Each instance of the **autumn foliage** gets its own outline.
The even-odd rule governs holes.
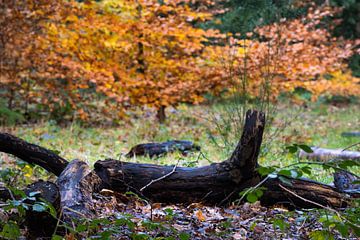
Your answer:
[[[345,60],[353,53],[356,42],[332,37],[330,31],[332,26],[323,23],[323,19],[341,10],[328,7],[312,7],[306,16],[298,19],[288,20],[284,19],[278,23],[258,28],[243,41],[231,36],[225,37],[215,30],[206,30],[195,28],[193,24],[211,19],[211,14],[190,7],[189,2],[185,0],[175,0],[161,2],[150,0],[121,0],[85,1],[81,3],[73,1],[29,1],[25,4],[21,1],[10,1],[0,0],[2,7],[0,17],[1,28],[0,37],[1,70],[0,79],[2,86],[0,93],[7,100],[9,108],[20,108],[27,112],[30,106],[36,106],[38,110],[63,115],[74,112],[73,117],[86,119],[96,111],[115,119],[124,116],[129,108],[136,106],[150,106],[160,111],[169,106],[175,106],[179,103],[198,103],[204,100],[202,95],[209,92],[215,94],[227,88],[232,89],[233,84],[240,80],[246,82],[246,94],[254,97],[259,95],[264,86],[268,87],[269,97],[274,99],[282,92],[292,91],[299,86],[312,91],[314,100],[322,94],[359,95],[358,79],[346,71]]]
[[[347,70],[346,61],[355,51],[356,41],[340,39],[331,36],[330,30],[335,26],[336,21],[331,22],[332,25],[325,24],[321,21],[332,16],[341,9],[328,7],[314,8],[309,9],[308,14],[302,18],[291,20],[283,19],[278,23],[268,26],[257,28],[254,34],[258,35],[257,40],[240,40],[233,39],[229,48],[232,58],[231,72],[236,72],[232,75],[239,76],[246,76],[247,89],[253,97],[265,93],[261,89],[268,86],[269,97],[273,99],[283,92],[291,92],[300,87],[306,89],[312,93],[312,100],[316,100],[319,96],[324,94],[339,95],[360,95],[359,79],[352,76]],[[249,38],[254,33],[249,33]]]

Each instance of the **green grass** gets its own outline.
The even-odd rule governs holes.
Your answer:
[[[66,127],[61,127],[51,122],[46,122],[34,125],[20,125],[13,127],[1,126],[0,130],[9,132],[28,141],[59,152],[61,156],[69,160],[74,159],[81,159],[92,165],[95,161],[109,158],[125,160],[122,155],[128,152],[132,146],[141,143],[174,139],[183,140],[190,140],[200,145],[206,158],[196,153],[184,157],[177,153],[156,159],[149,159],[145,157],[129,159],[125,161],[154,163],[159,164],[174,164],[179,161],[180,165],[186,166],[191,162],[198,161],[195,165],[202,165],[225,160],[230,154],[228,148],[222,148],[213,143],[211,136],[216,139],[221,139],[213,121],[205,120],[212,117],[215,108],[217,116],[221,118],[226,114],[223,110],[226,103],[209,106],[204,105],[198,106],[179,106],[176,112],[168,112],[168,119],[165,125],[157,124],[153,116],[133,119],[123,122],[119,127],[102,127],[102,126],[86,128],[77,123],[73,123]],[[285,104],[278,107],[273,124],[268,129],[264,142],[261,156],[259,160],[262,166],[277,165],[281,167],[294,163],[298,160],[296,156],[288,154],[285,147],[294,143],[302,143],[312,146],[317,146],[327,148],[344,148],[360,141],[360,138],[345,138],[340,135],[344,131],[360,131],[360,106],[352,105],[340,108],[329,105],[313,105],[306,109],[301,107]],[[328,183],[332,181],[332,177],[329,172],[320,169],[312,178]],[[239,140],[232,137],[231,141],[235,144]],[[360,146],[355,146],[351,150],[360,150]],[[277,131],[279,132],[271,138],[267,137]],[[0,157],[4,161],[4,153]]]

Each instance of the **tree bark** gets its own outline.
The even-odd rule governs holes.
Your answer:
[[[62,173],[61,173],[56,182],[59,187],[61,198],[61,205],[63,213],[63,218],[67,221],[71,221],[71,219],[86,218],[92,218],[94,215],[94,208],[92,199],[92,195],[94,191],[98,191],[101,183],[101,179],[93,172],[91,171],[89,167],[85,162],[78,160],[74,160],[69,163]]]
[[[57,177],[63,171],[68,163],[67,161],[51,151],[37,145],[29,143],[25,141],[7,133],[0,133],[0,151],[11,154],[29,163],[38,165],[42,167],[48,171],[55,174]]]
[[[166,118],[166,113],[165,111],[166,107],[164,106],[160,106],[157,110],[156,118],[158,119],[159,123],[161,123],[161,124],[165,122]]]
[[[269,179],[265,182],[263,186],[267,189],[262,198],[261,199],[261,203],[264,205],[271,206],[276,204],[280,204],[285,206],[291,209],[300,208],[318,208],[321,206],[314,204],[316,203],[326,207],[340,208],[345,207],[350,203],[350,197],[345,195],[341,193],[335,188],[329,185],[323,184],[307,179],[297,179],[287,178],[291,185],[288,185],[284,183],[277,178]]]

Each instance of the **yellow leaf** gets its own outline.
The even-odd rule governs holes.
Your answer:
[[[199,221],[205,221],[206,219],[201,210],[198,210],[196,213],[196,217],[197,217]]]

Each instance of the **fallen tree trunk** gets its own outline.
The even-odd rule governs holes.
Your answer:
[[[344,160],[360,160],[360,152],[354,151],[344,151],[341,149],[328,149],[316,147],[312,147],[313,152],[311,153],[306,153],[305,151],[301,150],[298,157],[305,158],[320,161],[326,161],[339,159]]]
[[[74,160],[69,163],[62,173],[61,173],[56,182],[59,187],[61,198],[61,204],[63,217],[65,221],[69,222],[73,219],[84,218],[90,218],[94,217],[94,208],[92,199],[92,195],[94,191],[98,191],[101,183],[101,179],[93,172],[91,171],[89,167],[85,162],[78,160]]]
[[[53,152],[37,145],[29,143],[8,133],[0,133],[0,152],[8,153],[13,155],[31,164],[35,164],[40,166],[50,172],[55,174],[57,177],[63,171],[68,163],[69,162],[59,156]]]
[[[160,142],[161,143],[155,142],[149,143],[139,144],[131,148],[131,149],[125,156],[125,157],[130,158],[138,156],[149,156],[150,158],[162,156],[168,153],[178,151],[185,155],[190,152],[200,151],[200,146],[195,145],[194,143],[190,141],[180,140],[170,140],[172,141]]]
[[[286,177],[291,185],[283,183],[279,178],[268,179],[263,186],[267,189],[265,194],[261,199],[261,204],[269,206],[279,204],[286,206],[293,209],[301,206],[301,208],[318,208],[322,206],[327,207],[329,206],[334,208],[345,207],[348,205],[350,198],[347,196],[341,193],[335,188],[331,186],[307,179],[293,179]]]
[[[263,113],[256,111],[248,111],[242,136],[236,148],[230,158],[223,162],[197,168],[190,168],[174,166],[163,166],[151,164],[141,164],[125,162],[110,159],[96,162],[94,170],[90,171],[85,163],[78,161],[70,164],[65,160],[50,151],[24,141],[8,134],[0,133],[0,150],[17,156],[26,161],[37,164],[60,176],[57,182],[60,188],[63,208],[73,209],[69,212],[79,212],[87,217],[92,217],[91,210],[91,194],[105,188],[120,192],[132,191],[154,202],[179,203],[202,202],[209,204],[222,204],[233,200],[239,197],[239,192],[247,188],[257,185],[262,180],[256,170],[258,166],[257,159],[261,145],[263,132],[265,125],[265,117]],[[289,203],[296,207],[320,207],[310,202],[318,202],[325,206],[340,207],[345,206],[349,198],[331,186],[303,179],[289,179],[293,184],[287,187],[278,179],[269,179],[264,183],[267,189],[261,199],[264,204]],[[79,217],[79,214],[68,213],[70,217]],[[75,200],[71,201],[70,196]]]
[[[238,197],[237,193],[245,188],[252,186],[261,180],[256,171],[257,165],[257,159],[261,145],[263,132],[265,124],[265,115],[259,112],[248,112],[245,125],[242,136],[235,150],[232,155],[227,161],[197,168],[192,168],[172,166],[162,166],[151,164],[140,164],[124,162],[112,160],[99,161],[95,163],[95,171],[99,177],[103,180],[106,188],[119,192],[132,191],[152,200],[157,202],[182,203],[196,202],[217,203]]]

